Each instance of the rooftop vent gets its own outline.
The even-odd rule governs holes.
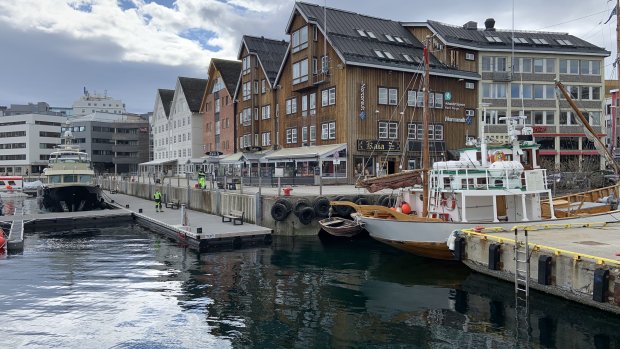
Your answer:
[[[489,31],[493,31],[495,30],[494,25],[495,25],[495,21],[493,18],[489,18],[485,20],[485,30]]]
[[[476,30],[477,28],[477,22],[473,21],[469,21],[463,25],[463,28],[470,30]]]

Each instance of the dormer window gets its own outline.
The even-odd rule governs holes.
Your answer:
[[[308,47],[308,30],[307,26],[305,26],[292,33],[291,38],[292,36],[292,52],[294,53],[299,51]]]

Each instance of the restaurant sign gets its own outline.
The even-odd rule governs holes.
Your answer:
[[[366,84],[363,82],[361,82],[360,89],[360,112],[359,116],[361,120],[364,120],[366,118],[365,103],[365,94]]]
[[[401,150],[399,141],[379,140],[357,140],[357,150],[360,151],[399,151]]]

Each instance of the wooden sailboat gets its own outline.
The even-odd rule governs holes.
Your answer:
[[[341,202],[355,208],[354,219],[363,225],[372,238],[417,255],[438,259],[453,259],[453,254],[446,243],[449,236],[453,231],[479,226],[490,226],[510,229],[516,225],[552,223],[570,224],[577,223],[615,221],[620,219],[620,212],[609,202],[598,202],[602,196],[618,198],[619,188],[615,186],[581,194],[582,201],[589,197],[589,204],[576,207],[570,201],[566,210],[566,200],[552,199],[552,193],[547,184],[547,173],[537,163],[538,144],[533,141],[533,129],[527,125],[520,128],[520,117],[506,117],[505,121],[510,142],[502,145],[488,145],[484,132],[484,119],[481,123],[479,142],[470,144],[459,151],[459,161],[435,162],[431,168],[428,150],[428,134],[423,137],[423,155],[422,184],[401,188],[398,201],[407,203],[415,214],[407,215],[381,206],[363,205]],[[427,49],[425,49],[424,104],[423,121],[424,129],[428,130],[429,63]],[[379,178],[372,185],[378,186]]]

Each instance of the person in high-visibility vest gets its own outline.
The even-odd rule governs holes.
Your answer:
[[[158,188],[155,192],[154,195],[156,212],[163,212],[162,206],[161,203],[161,199],[162,195]]]
[[[201,168],[198,172],[198,181],[201,189],[204,189],[206,185],[206,175],[205,173]]]

